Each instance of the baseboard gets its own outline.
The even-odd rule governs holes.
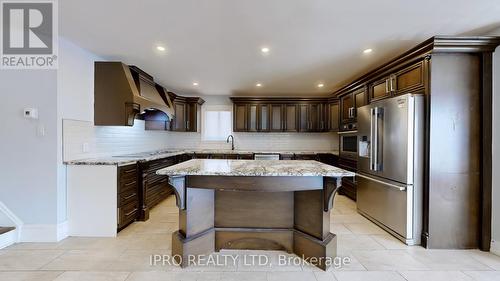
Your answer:
[[[57,224],[23,224],[20,240],[20,242],[57,242],[67,237],[68,233],[67,221]]]
[[[500,241],[495,241],[493,240],[491,241],[490,252],[498,256],[500,256]]]
[[[2,249],[13,244],[17,242],[17,236],[18,230],[16,229],[13,230],[2,234],[0,234],[0,249]]]

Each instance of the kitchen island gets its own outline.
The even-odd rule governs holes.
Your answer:
[[[333,207],[333,198],[340,185],[342,177],[353,177],[354,173],[315,161],[279,160],[260,161],[256,160],[232,160],[194,159],[159,170],[156,174],[168,176],[170,183],[175,190],[176,202],[179,209],[179,230],[174,233],[172,239],[172,255],[178,257],[182,266],[186,266],[193,256],[204,255],[223,249],[283,250],[289,253],[294,253],[325,270],[336,255],[336,236],[330,232],[330,212]]]

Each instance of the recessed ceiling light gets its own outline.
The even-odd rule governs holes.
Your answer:
[[[257,83],[256,86],[257,87],[262,87],[262,84],[261,83]]]
[[[366,49],[362,52],[366,54],[373,52],[371,51],[373,51],[370,47],[369,49]]]
[[[167,49],[163,46],[158,46],[155,48],[159,51],[163,51],[162,52],[166,50]]]
[[[193,82],[193,84],[192,82],[193,86],[198,86],[200,84],[197,82]]]
[[[322,83],[320,83],[316,86],[319,88],[323,88],[324,86],[324,84]]]
[[[265,54],[269,53],[270,49],[267,47],[262,47],[261,50],[261,52]]]

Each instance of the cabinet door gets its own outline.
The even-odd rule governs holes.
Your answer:
[[[186,131],[192,132],[196,132],[197,130],[197,121],[198,105],[195,103],[188,103],[186,106],[186,111],[187,109],[186,116]]]
[[[355,108],[353,113],[355,118],[357,115],[357,109],[367,104],[367,97],[365,89],[358,91],[353,94],[354,98],[354,106]]]
[[[333,103],[330,103],[329,105],[328,116],[329,114],[328,127],[329,131],[338,131],[339,129],[339,103],[337,102]]]
[[[321,131],[321,125],[322,120],[321,111],[321,105],[319,104],[311,104],[309,107],[309,131],[315,131],[313,132]]]
[[[285,110],[285,117],[284,123],[285,127],[284,130],[288,132],[297,132],[298,130],[298,124],[297,120],[298,118],[297,105],[293,104],[288,104],[284,106]]]
[[[309,116],[309,105],[307,104],[300,104],[299,106],[298,104],[299,110],[299,131],[309,131],[310,127]]]
[[[275,104],[271,105],[271,116],[270,114],[271,119],[270,126],[270,130],[276,132],[283,131],[284,129],[284,119],[283,108],[284,106],[280,104]]]
[[[248,114],[248,120],[247,131],[254,132],[256,132],[258,129],[258,109],[256,104],[249,104],[248,107],[248,111],[247,116]]]
[[[370,85],[369,89],[370,95],[370,100],[372,101],[382,99],[390,96],[391,92],[389,88],[390,86],[390,77],[384,77],[384,78],[377,81],[371,84]]]
[[[176,131],[185,131],[186,129],[186,104],[184,103],[178,102],[174,102],[174,109],[175,113],[174,122],[174,126],[173,130]]]
[[[234,107],[233,128],[234,132],[243,132],[247,130],[247,105],[243,104],[235,104]]]
[[[353,95],[350,93],[346,95],[345,95],[340,98],[341,110],[341,119],[342,123],[350,122],[353,118],[352,112],[352,108],[354,107]]]
[[[396,94],[405,94],[411,91],[420,90],[424,88],[424,61],[418,63],[404,69],[398,72],[394,75],[393,84],[393,88],[395,88]]]
[[[269,131],[270,123],[269,125],[270,117],[269,119],[270,113],[270,106],[268,105],[259,105],[258,108],[258,112],[259,116],[258,121],[258,131]]]

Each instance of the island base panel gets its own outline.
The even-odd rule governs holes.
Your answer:
[[[255,250],[281,250],[289,253],[293,253],[293,230],[271,229],[223,229],[217,228],[215,238],[215,247],[217,251],[222,249]]]
[[[332,261],[336,256],[336,236],[329,232],[330,222],[330,208],[325,212],[324,207],[325,194],[323,189],[306,187],[304,191],[291,191],[281,187],[277,188],[277,192],[243,191],[237,191],[232,188],[207,189],[187,187],[183,184],[176,187],[185,195],[179,202],[184,199],[185,204],[179,204],[180,211],[179,220],[179,231],[175,232],[172,238],[172,255],[177,255],[182,258],[181,267],[189,266],[189,260],[193,260],[192,256],[207,255],[222,249],[275,250],[282,250],[289,253],[294,253],[324,270],[328,267],[328,260]],[[259,178],[253,178],[252,186],[258,186]]]
[[[335,234],[329,233],[325,240],[321,240],[314,238],[307,234],[303,233],[299,231],[295,231],[294,234],[293,244],[294,246],[293,252],[300,257],[312,264],[324,270],[326,270],[333,262],[337,255],[337,237]]]
[[[192,261],[192,257],[196,257],[202,255],[209,255],[215,252],[215,235],[214,228],[206,232],[190,238],[186,238],[180,231],[177,231],[172,234],[172,255],[177,263],[179,263],[181,267],[185,267],[189,265],[189,261]]]

